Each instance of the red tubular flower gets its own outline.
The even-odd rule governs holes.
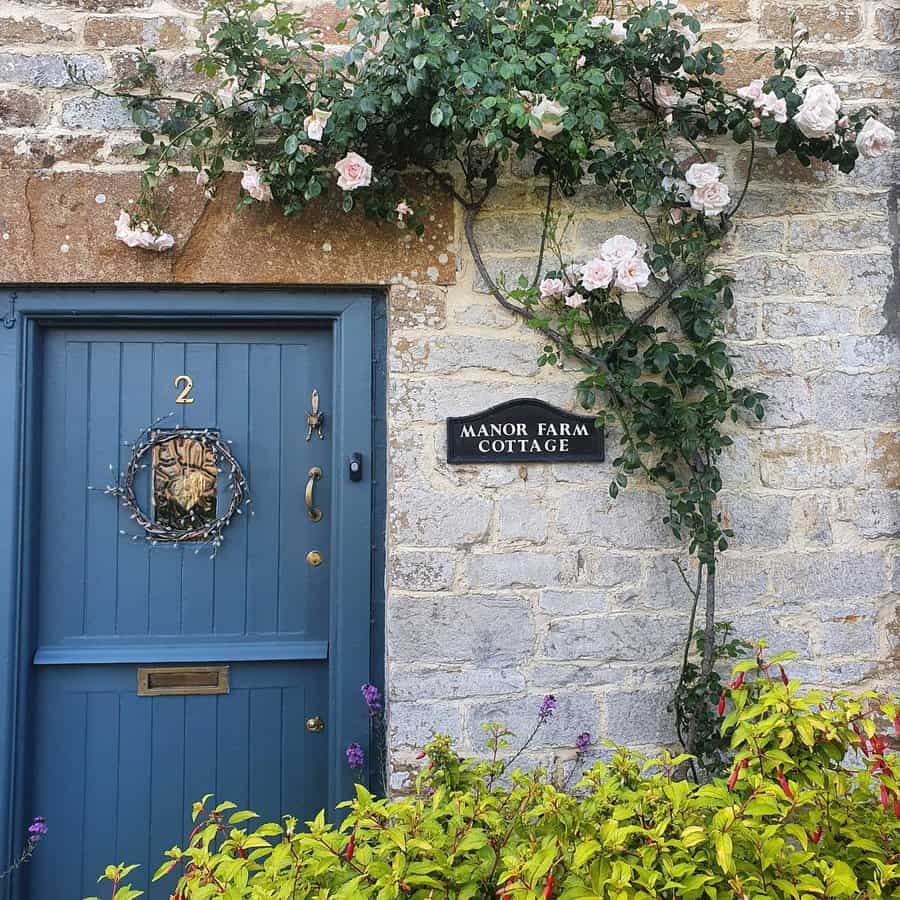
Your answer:
[[[726,695],[725,691],[723,690],[720,695],[717,707],[717,713],[719,717],[722,717],[725,711]]]
[[[736,764],[728,782],[728,788],[729,792],[733,791],[739,776],[742,766],[740,763]]]
[[[542,897],[546,900],[552,897],[553,888],[554,882],[554,877],[552,872],[548,874],[546,883],[543,892]]]
[[[893,801],[893,811],[896,818],[900,818],[900,798],[895,797]]]
[[[780,676],[783,684],[787,686],[790,683],[784,669],[783,666],[779,665]]]
[[[737,690],[742,686],[744,679],[744,672],[740,672],[734,680],[731,686],[731,690]]]
[[[351,862],[353,857],[355,846],[355,830],[351,835],[344,853],[345,861],[349,863]]]
[[[246,849],[240,846],[237,850],[238,854],[241,859],[247,859],[248,855]]]
[[[811,841],[815,844],[818,844],[821,838],[822,834],[822,829],[819,825],[809,836]]]
[[[886,786],[882,784],[880,790],[880,798],[881,804],[885,811],[887,811],[889,798],[888,793]]]
[[[900,738],[900,710],[898,710],[895,715],[894,720],[894,725],[895,735]]]
[[[786,778],[780,770],[776,770],[776,777],[783,791],[788,799],[793,799],[793,793]]]
[[[886,741],[879,735],[875,733],[870,740],[870,742],[873,752],[877,755],[882,755],[886,747]]]

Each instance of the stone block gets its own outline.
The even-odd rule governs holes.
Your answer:
[[[856,330],[858,313],[854,308],[837,306],[832,303],[814,302],[802,302],[764,303],[762,310],[763,331],[771,338],[790,338],[831,334],[847,334]]]
[[[69,25],[62,25],[45,21],[32,15],[21,17],[6,16],[0,17],[0,44],[40,44],[54,42],[71,42],[74,38],[74,29]]]
[[[469,555],[465,564],[465,577],[472,589],[494,589],[553,586],[570,583],[574,580],[576,567],[574,552],[539,552],[523,550],[503,553],[482,553]]]
[[[447,299],[445,290],[421,284],[408,286],[396,285],[391,288],[389,297],[388,310],[392,329],[413,328],[442,329],[446,324],[446,311]]]
[[[886,333],[877,335],[853,336],[848,336],[841,338],[839,346],[839,356],[844,367],[851,368],[858,368],[869,367],[876,368],[891,367],[900,368],[900,333]],[[900,375],[897,382],[900,384]]]
[[[777,428],[792,427],[807,423],[812,420],[813,414],[812,398],[809,385],[806,379],[798,377],[767,377],[752,379],[752,385],[769,397],[764,403],[765,417],[759,425],[764,428]]]
[[[67,64],[77,70],[79,76],[91,83],[98,83],[106,77],[106,67],[101,57],[83,54],[64,55],[57,53],[32,54],[9,52],[1,52],[0,57],[0,81],[40,88],[58,88],[72,85],[67,68]]]
[[[900,393],[897,389],[898,381],[896,373],[852,374],[836,372],[812,378],[811,396],[815,422],[820,426],[848,430],[867,426],[897,422],[900,418]]]
[[[757,548],[778,547],[787,542],[790,530],[791,506],[790,498],[784,496],[744,494],[735,495],[721,494],[721,503],[725,525],[736,533],[729,541],[732,546],[740,548]]]
[[[528,602],[519,597],[480,596],[474,594],[463,596],[443,596],[433,599],[416,599],[392,596],[389,601],[387,614],[390,657],[393,662],[407,664],[419,663],[432,664],[445,663],[470,664],[482,667],[502,667],[520,660],[532,652],[534,629]]]
[[[446,494],[436,492],[415,483],[394,486],[389,512],[389,528],[392,538],[401,544],[434,546],[455,546],[475,543],[486,538],[492,517],[493,503],[489,498],[467,494]]]
[[[593,588],[615,588],[637,585],[641,579],[641,555],[625,556],[603,549],[588,547],[579,552],[583,561],[584,574],[580,581]]]
[[[840,487],[857,482],[860,475],[860,461],[865,455],[863,442],[861,436],[843,436],[838,438],[819,433],[797,433],[785,432],[772,435],[763,443],[761,461],[762,483],[768,487],[779,489],[798,490],[823,487]]]
[[[528,495],[512,495],[498,499],[499,525],[499,535],[502,540],[522,540],[540,543],[547,538],[548,510],[547,502],[540,497]]]
[[[9,128],[31,127],[46,124],[49,114],[48,106],[40,94],[16,89],[0,90],[0,127]]]
[[[862,536],[872,539],[896,537],[900,536],[900,490],[868,490],[857,495],[856,512],[853,522]]]
[[[190,27],[186,19],[169,16],[141,17],[132,15],[118,16],[90,16],[85,21],[83,35],[84,43],[88,46],[102,48],[110,48],[130,45],[165,49],[187,45],[190,40]]]
[[[814,603],[826,600],[840,600],[881,595],[887,588],[887,561],[885,555],[876,551],[856,551],[830,550],[774,556],[770,557],[769,568],[774,591],[782,598],[784,603],[792,605]]]
[[[890,240],[887,217],[869,215],[862,219],[853,219],[842,217],[820,217],[813,219],[794,219],[789,227],[788,249],[792,251],[813,252],[836,250],[867,249],[872,247],[888,245]]]
[[[812,41],[842,44],[857,39],[863,28],[862,7],[857,2],[839,2],[833,1],[825,4],[813,3],[791,3],[790,11],[797,15],[797,20],[808,26]],[[775,0],[765,0],[759,15],[760,31],[766,37],[783,40],[790,37],[791,25],[788,8]]]
[[[668,685],[662,685],[650,690],[617,690],[609,694],[605,701],[606,711],[605,728],[601,736],[617,744],[631,747],[670,744],[677,740],[673,715],[666,709],[675,683]]]
[[[741,343],[734,347],[730,355],[735,372],[739,376],[751,376],[759,373],[780,374],[790,373],[792,366],[792,352],[787,346],[775,344],[757,344]]]
[[[509,668],[468,668],[393,669],[390,676],[391,702],[438,699],[447,700],[459,700],[520,693],[526,688],[526,678],[520,671]]]
[[[558,617],[588,614],[594,614],[607,612],[609,608],[609,599],[607,593],[598,591],[576,590],[542,590],[539,599],[539,609],[548,615]]]
[[[459,708],[447,703],[419,703],[397,702],[391,704],[389,714],[389,738],[392,749],[422,748],[437,734],[446,734],[458,740],[462,737],[462,723]]]
[[[508,340],[476,335],[450,335],[418,336],[396,335],[392,342],[390,361],[391,372],[445,374],[472,369],[505,373],[522,376],[534,376],[538,371],[537,360],[541,350],[538,340],[533,337],[529,340]]]
[[[644,615],[619,614],[614,615],[556,619],[552,621],[543,644],[543,652],[547,657],[560,660],[591,659],[606,663],[615,661],[632,662],[664,659],[679,649],[684,641],[684,624],[681,619],[669,619]]]
[[[900,431],[895,429],[875,434],[869,438],[871,450],[864,455],[867,460],[866,473],[868,481],[879,487],[900,489]]]
[[[95,131],[106,131],[118,129],[135,129],[130,113],[122,101],[111,97],[78,97],[64,102],[62,110],[62,124],[68,128]]]
[[[734,293],[738,301],[748,298],[761,297],[770,297],[774,295],[792,295],[806,292],[808,281],[807,274],[798,262],[786,260],[778,257],[754,256],[735,261],[730,267],[735,275]]]
[[[477,244],[482,254],[489,255],[500,253],[517,253],[532,247],[539,248],[543,225],[542,216],[517,214],[500,216],[480,215],[476,220],[475,235]]]
[[[614,500],[606,492],[582,490],[565,493],[561,498],[557,526],[559,532],[568,537],[590,537],[595,544],[632,549],[674,546],[677,542],[670,530],[661,520],[669,508],[663,495],[627,488]]]
[[[445,550],[421,550],[397,549],[390,552],[390,584],[393,589],[421,591],[438,591],[448,589],[452,586],[455,564],[455,555]]]
[[[855,611],[851,612],[839,608],[830,610],[822,610],[816,645],[817,655],[849,657],[857,661],[869,660],[877,658],[878,630],[874,610],[869,613]]]

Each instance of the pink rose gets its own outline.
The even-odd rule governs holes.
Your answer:
[[[681,98],[677,90],[669,82],[663,82],[653,88],[654,100],[656,105],[664,109],[672,109],[678,106]]]
[[[603,242],[600,248],[600,254],[603,259],[615,266],[638,255],[640,251],[640,247],[636,241],[624,235],[619,234],[612,237]]]
[[[557,300],[566,296],[569,292],[569,286],[559,278],[548,278],[541,281],[539,288],[541,299],[547,301]]]
[[[646,263],[641,258],[632,258],[621,263],[617,268],[615,286],[624,292],[630,292],[646,286],[652,273]]]
[[[582,294],[575,292],[566,298],[565,305],[571,308],[578,308],[587,303],[587,299]]]
[[[704,216],[711,217],[722,213],[730,203],[730,197],[727,185],[722,182],[716,182],[711,184],[703,185],[695,188],[690,201],[691,208],[704,212]]]
[[[582,284],[585,289],[589,291],[608,288],[613,280],[615,273],[614,267],[607,259],[599,258],[594,258],[585,264],[582,271]]]
[[[253,165],[248,165],[241,179],[241,187],[254,199],[260,202],[267,202],[272,200],[272,194],[271,189],[268,184],[262,181],[261,173]]]
[[[115,237],[129,247],[144,249],[160,252],[167,250],[174,246],[175,241],[172,235],[162,231],[147,221],[142,221],[135,227],[131,227],[131,217],[126,211],[120,209],[120,213],[115,225]]]
[[[736,94],[743,99],[752,101],[755,105],[759,105],[763,94],[763,79],[755,79],[746,86],[737,89]]]
[[[413,213],[414,209],[404,201],[400,201],[395,208],[395,211],[400,222],[404,222],[407,217]]]
[[[865,122],[856,139],[856,145],[862,157],[871,158],[880,156],[889,149],[895,137],[895,131],[874,118],[870,117]]]
[[[333,166],[339,175],[337,183],[340,188],[345,191],[351,191],[371,184],[372,168],[363,157],[356,153],[351,151]]]
[[[767,92],[762,95],[760,102],[760,106],[762,111],[762,115],[774,118],[776,122],[783,123],[787,122],[787,107],[785,98],[779,98],[772,92]]]
[[[688,169],[685,175],[685,179],[689,185],[696,188],[714,184],[719,181],[721,175],[721,171],[719,167],[713,163],[694,163]]]

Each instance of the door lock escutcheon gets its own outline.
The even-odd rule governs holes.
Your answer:
[[[312,733],[320,733],[325,729],[325,724],[320,716],[314,716],[307,719],[305,723],[306,730]]]
[[[312,550],[307,553],[306,558],[307,563],[312,567],[317,567],[321,565],[323,561],[322,556],[318,551]]]

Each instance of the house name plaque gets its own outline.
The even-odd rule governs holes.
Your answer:
[[[596,426],[594,417],[572,414],[537,399],[516,399],[467,416],[447,418],[447,460],[454,464],[521,462],[577,462],[604,461],[604,431]]]

